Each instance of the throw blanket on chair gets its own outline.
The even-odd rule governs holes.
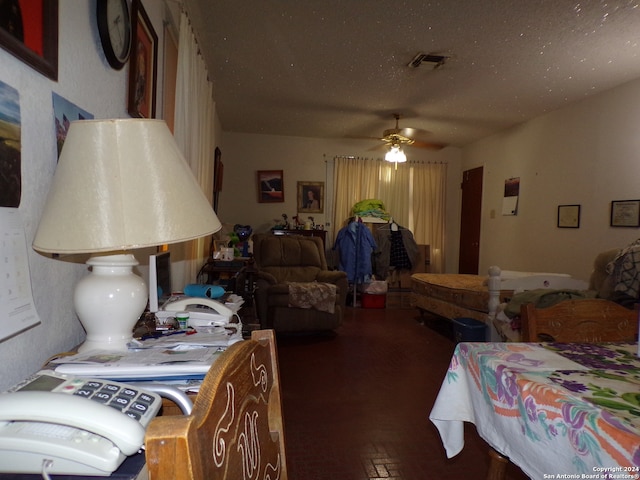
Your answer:
[[[289,283],[289,293],[288,306],[296,308],[312,308],[320,311],[324,311],[330,313],[335,313],[335,305],[337,293],[337,287],[333,284],[316,282]]]
[[[625,295],[633,299],[637,299],[640,295],[640,238],[623,249],[607,267],[607,272],[613,276],[615,288],[614,289],[615,293]]]

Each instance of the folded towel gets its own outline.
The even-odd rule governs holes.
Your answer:
[[[289,283],[289,293],[288,306],[296,308],[312,308],[320,311],[324,311],[330,313],[335,313],[335,304],[337,293],[337,288],[334,284],[318,282],[296,282],[294,283]]]

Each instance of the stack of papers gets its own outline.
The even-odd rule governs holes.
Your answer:
[[[60,358],[53,361],[55,371],[62,374],[109,379],[119,381],[142,381],[203,379],[216,358],[230,345],[242,340],[241,324],[236,326],[212,327],[200,330],[194,334],[175,334],[132,343],[129,350],[124,352],[103,350],[94,350]]]
[[[244,300],[241,296],[234,294],[230,294],[227,298],[225,302],[225,305],[233,311],[233,312],[237,314],[240,309],[240,307],[244,304]]]

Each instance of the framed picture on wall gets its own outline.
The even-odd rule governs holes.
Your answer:
[[[297,198],[298,212],[311,213],[323,213],[324,205],[324,182],[307,182],[299,181],[297,184]]]
[[[610,225],[613,227],[640,227],[640,200],[625,200],[623,201],[611,201],[611,214]]]
[[[257,172],[257,178],[258,200],[259,203],[275,203],[284,202],[284,191],[283,170],[261,170]]]
[[[3,7],[0,17],[0,46],[40,73],[53,80],[57,80],[58,72],[58,0],[33,0],[28,2],[8,1],[0,2]]]
[[[581,205],[558,205],[557,222],[557,228],[579,228],[580,224],[580,213]]]
[[[155,118],[157,73],[158,37],[140,0],[132,0],[132,25],[133,37],[129,69],[128,100],[128,112],[132,117],[143,118]]]

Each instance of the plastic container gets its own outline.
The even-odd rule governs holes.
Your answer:
[[[176,320],[178,321],[179,327],[182,330],[186,329],[188,326],[190,316],[189,312],[176,312],[175,315]]]
[[[486,341],[487,325],[480,321],[470,318],[463,317],[453,319],[454,338],[456,342],[482,342]]]
[[[225,294],[225,290],[222,286],[203,284],[190,284],[184,287],[184,294],[188,296],[195,297],[209,298],[216,299],[221,297]]]
[[[361,293],[361,302],[362,308],[376,308],[380,309],[385,308],[386,304],[386,294],[377,294]]]

